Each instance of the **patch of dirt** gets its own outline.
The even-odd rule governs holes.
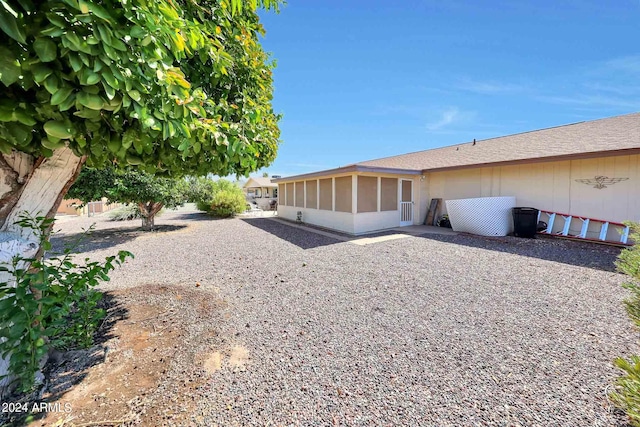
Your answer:
[[[225,351],[214,351],[199,357],[198,365],[201,365],[208,374],[213,374],[223,368],[227,368],[235,372],[244,371],[249,359],[249,355],[247,349],[241,346],[236,345]]]
[[[245,349],[239,346],[226,348],[216,332],[216,325],[221,321],[226,305],[214,292],[191,284],[182,286],[145,286],[107,294],[108,314],[95,346],[87,350],[54,354],[48,370],[48,380],[40,401],[49,403],[55,410],[32,415],[37,419],[30,425],[39,426],[197,425],[196,402],[205,395],[210,375],[221,369],[243,369],[248,357]]]

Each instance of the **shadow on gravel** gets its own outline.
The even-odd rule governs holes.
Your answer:
[[[318,234],[284,224],[265,218],[244,218],[241,220],[248,224],[267,232],[275,236],[299,247],[303,249],[308,249],[340,243],[342,243],[342,241]]]
[[[577,266],[607,271],[616,271],[614,263],[622,248],[589,243],[544,237],[538,237],[534,239],[527,239],[512,237],[492,237],[476,236],[467,234],[451,235],[424,234],[418,237],[449,243],[525,256]]]
[[[188,225],[160,225],[149,231],[143,231],[141,227],[113,228],[96,230],[88,234],[83,233],[79,233],[60,235],[55,235],[51,238],[52,248],[51,255],[62,253],[66,247],[74,247],[73,252],[86,252],[98,249],[104,249],[121,244],[141,236],[147,236],[164,233],[178,231],[185,229]]]
[[[197,211],[199,212],[189,212],[172,214],[171,219],[172,220],[198,221],[208,221],[219,220],[219,218],[216,218],[204,212]]]
[[[23,394],[16,394],[7,398],[9,402],[20,403],[22,409],[27,407],[30,411],[21,411],[10,413],[4,412],[0,413],[0,426],[22,426],[29,422],[37,421],[46,415],[46,411],[38,413],[31,411],[34,406],[58,401],[73,387],[83,381],[86,377],[90,368],[104,362],[106,357],[107,350],[104,343],[113,338],[113,329],[116,323],[129,317],[127,309],[109,292],[105,292],[99,304],[107,313],[96,335],[94,346],[85,350],[74,350],[63,352],[55,352],[51,353],[48,361],[43,370],[46,379],[44,388],[27,395]],[[65,407],[55,409],[64,412]]]

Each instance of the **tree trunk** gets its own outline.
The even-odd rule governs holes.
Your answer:
[[[4,181],[5,187],[4,193],[0,195],[0,199],[3,203],[0,210],[3,214],[0,218],[0,232],[19,233],[23,238],[28,239],[33,237],[33,233],[24,233],[15,223],[21,213],[26,212],[33,216],[45,216],[49,218],[54,216],[64,196],[77,177],[86,158],[77,157],[69,148],[63,148],[55,151],[51,157],[35,159],[31,162],[25,153],[15,153],[13,161],[9,162],[7,156],[3,154],[1,163],[5,167],[0,167],[1,171],[0,181]]]
[[[30,155],[16,151],[9,155],[0,155],[0,265],[8,263],[17,255],[24,258],[37,257],[42,253],[38,237],[33,230],[23,229],[14,224],[25,211],[32,216],[43,216],[49,218],[54,216],[64,196],[77,177],[86,158],[77,156],[67,147],[55,151],[51,157],[35,159]],[[0,383],[0,398],[4,398],[10,391],[9,386],[11,378],[4,378]],[[0,272],[0,282],[12,283],[14,279],[8,272]],[[0,376],[8,372],[8,364],[6,359],[0,358]],[[9,325],[0,325],[0,328],[5,328]],[[25,265],[20,268],[29,267]]]
[[[153,229],[155,221],[155,215],[163,208],[163,203],[150,201],[145,203],[138,203],[139,208],[142,216],[142,229],[148,231]]]
[[[155,220],[154,216],[144,217],[143,215],[142,220],[142,226],[143,230],[149,231],[153,229],[155,223],[154,220]]]

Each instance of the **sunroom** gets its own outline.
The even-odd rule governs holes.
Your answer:
[[[278,179],[274,180],[278,185],[278,217],[336,230],[354,235],[401,226],[417,224],[420,213],[419,186],[424,180],[419,171],[361,167],[355,165],[321,172]]]

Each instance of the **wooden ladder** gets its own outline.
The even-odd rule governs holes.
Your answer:
[[[628,239],[630,230],[628,226],[621,223],[578,216],[565,214],[549,211],[539,210],[538,222],[543,214],[547,215],[548,219],[546,230],[539,233],[593,241],[599,241],[609,243],[628,245]],[[620,237],[619,241],[607,240],[607,236],[610,224],[621,229]],[[588,228],[592,222],[601,224],[598,238],[591,238],[587,237]],[[582,221],[581,229],[579,234],[570,234],[570,228],[571,224],[574,219]],[[553,232],[555,221],[560,216],[564,221],[561,231]]]

